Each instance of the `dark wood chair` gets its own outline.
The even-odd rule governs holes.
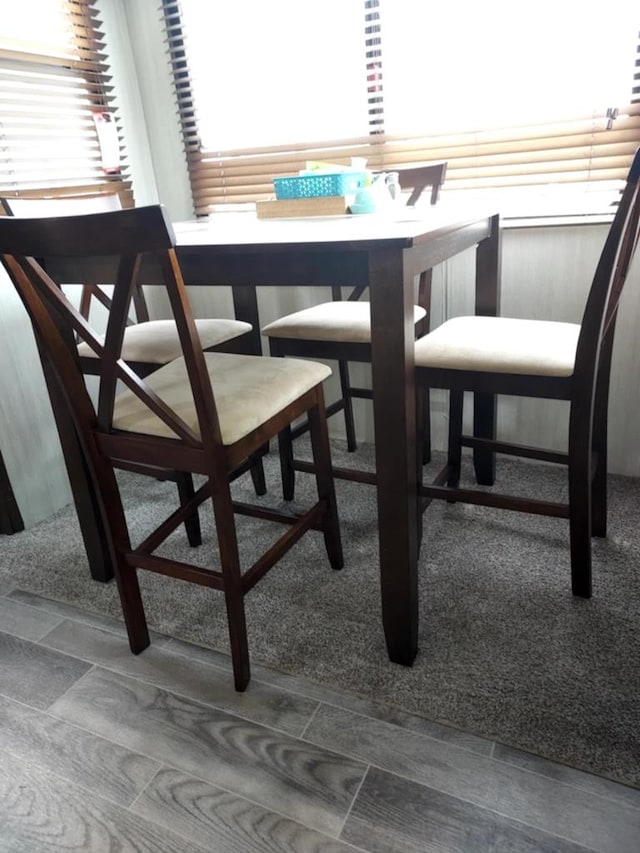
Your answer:
[[[150,643],[136,570],[145,569],[223,591],[226,601],[235,687],[243,691],[251,677],[243,597],[304,534],[313,530],[323,534],[330,565],[339,570],[343,563],[322,386],[331,369],[315,362],[202,351],[174,246],[173,231],[160,205],[98,214],[46,219],[0,218],[0,256],[30,316],[38,342],[73,419],[105,523],[131,649],[138,654]],[[229,483],[249,467],[249,460],[268,441],[298,417],[309,415],[319,500],[304,512],[287,514],[261,506],[233,502]],[[122,357],[122,344],[131,300],[137,282],[151,269],[161,274],[175,320],[182,356],[143,378]],[[137,545],[124,513],[115,471],[121,465],[163,467],[205,477],[198,491]],[[204,569],[185,560],[159,556],[156,549],[201,503],[211,500],[217,539],[218,564]],[[62,284],[82,279],[88,262],[101,265],[100,280],[115,283],[106,337],[100,338],[64,295]],[[235,514],[283,523],[287,530],[249,568],[241,570]],[[87,391],[78,357],[75,335],[88,345],[100,362],[98,400],[95,408]],[[48,273],[33,259],[46,258]]]
[[[619,300],[640,234],[640,148],[635,156],[591,285],[581,324],[499,317],[460,317],[449,320],[416,343],[416,376],[418,386],[449,389],[450,398],[448,463],[431,484],[421,486],[422,508],[435,498],[569,519],[572,591],[576,596],[592,596],[591,536],[605,537],[607,524],[607,415],[610,367]],[[462,434],[464,391],[469,391],[569,401],[568,451],[563,453]],[[477,448],[568,466],[568,502],[557,503],[459,487],[462,447]]]
[[[351,386],[348,362],[370,363],[370,304],[360,300],[366,288],[358,287],[353,289],[345,301],[342,297],[342,287],[337,285],[332,290],[332,301],[319,304],[283,317],[265,326],[261,331],[269,338],[270,354],[280,357],[293,356],[337,360],[338,364],[341,392],[340,398],[327,407],[328,416],[343,410],[348,451],[354,451],[357,446],[352,403],[353,398],[372,399],[372,389]],[[436,204],[446,172],[446,161],[397,170],[401,190],[408,191],[407,205],[414,206],[426,188],[431,188],[430,204]],[[295,469],[302,467],[294,458],[293,440],[305,432],[308,426],[304,423],[297,426],[280,438],[283,491],[286,500],[293,499],[295,487]],[[416,338],[428,331],[432,274],[430,270],[421,274],[419,281],[417,303],[414,308]],[[423,396],[424,421],[423,440],[423,462],[430,461],[430,437],[428,431],[428,391]]]

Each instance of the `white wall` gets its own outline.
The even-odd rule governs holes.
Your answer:
[[[166,56],[157,0],[100,0],[101,13],[110,47],[114,81],[118,90],[137,204],[163,202],[175,221],[193,216],[186,164]],[[4,277],[0,276],[0,440],[3,454],[25,524],[32,525],[71,499],[30,326],[21,305]],[[605,226],[582,225],[547,228],[509,229],[504,231],[502,309],[504,315],[579,321],[585,297],[606,232]],[[640,448],[636,435],[640,421],[640,341],[635,329],[640,310],[640,263],[636,262],[622,305],[614,355],[610,410],[610,470],[640,477]],[[499,404],[499,431],[504,438],[517,437],[519,441],[562,447],[566,433],[566,404],[549,402],[540,409],[533,401],[504,399]],[[469,251],[445,264],[434,273],[433,326],[447,317],[472,312],[473,254]],[[307,289],[300,291],[263,288],[258,292],[262,323],[328,295]],[[191,290],[195,315],[231,316],[232,309],[230,295],[199,288]],[[435,446],[444,447],[446,416],[444,396],[434,391],[432,414]],[[355,401],[359,435],[365,440],[373,440],[369,402]],[[152,316],[165,316],[166,304],[150,295]],[[357,364],[353,369],[355,381],[367,381],[368,368]],[[332,431],[339,433],[339,417],[332,419]]]
[[[9,477],[25,526],[30,526],[70,501],[71,497],[67,476],[63,464],[55,425],[29,320],[23,307],[4,270],[0,267],[0,446]]]

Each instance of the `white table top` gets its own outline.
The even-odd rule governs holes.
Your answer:
[[[488,211],[484,208],[438,205],[416,209],[403,206],[384,213],[356,215],[271,219],[258,219],[254,213],[227,213],[213,214],[209,218],[174,223],[177,245],[182,247],[208,245],[299,245],[313,243],[340,243],[394,240],[411,242],[416,237],[463,226],[495,215],[495,211]]]

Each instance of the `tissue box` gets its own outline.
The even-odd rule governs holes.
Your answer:
[[[367,172],[322,173],[278,178],[273,179],[276,199],[291,199],[333,196],[342,196],[353,195],[359,187],[365,185],[367,178]]]

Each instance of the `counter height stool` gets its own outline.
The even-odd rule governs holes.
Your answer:
[[[306,534],[323,536],[330,565],[342,569],[343,560],[323,396],[323,382],[331,372],[328,366],[311,361],[202,351],[176,252],[173,230],[162,207],[154,206],[88,215],[40,219],[0,218],[0,257],[31,319],[35,335],[74,423],[103,516],[131,650],[137,655],[150,644],[137,571],[143,569],[224,592],[236,690],[245,690],[251,676],[243,597]],[[292,514],[233,500],[229,486],[258,450],[296,418],[309,416],[318,498],[309,508]],[[147,263],[161,271],[177,332],[182,355],[144,378],[122,358],[122,346],[131,297]],[[167,468],[202,476],[205,480],[191,500],[177,508],[140,542],[123,509],[116,471],[121,462]],[[110,260],[114,289],[106,337],[100,338],[62,292],[63,283],[75,280],[82,260],[99,259],[103,267]],[[165,540],[200,504],[210,500],[217,543],[206,566],[196,565],[184,557],[156,553]],[[286,531],[243,571],[238,546],[237,514],[282,524]],[[90,347],[100,364],[98,402],[94,408],[78,360],[75,335]],[[34,258],[46,258],[55,280],[51,279]]]
[[[452,318],[415,343],[416,382],[420,386],[450,390],[450,409],[448,463],[431,484],[420,487],[424,508],[434,498],[569,519],[572,591],[577,596],[590,597],[592,592],[591,536],[606,536],[607,516],[607,410],[612,351],[619,301],[640,236],[640,148],[636,153],[596,269],[580,324],[563,322],[478,316]],[[463,395],[467,391],[569,401],[568,452],[561,452],[465,435],[462,431]],[[568,502],[558,503],[459,487],[462,447],[471,447],[568,466]],[[639,272],[635,266],[635,286],[640,285]]]

